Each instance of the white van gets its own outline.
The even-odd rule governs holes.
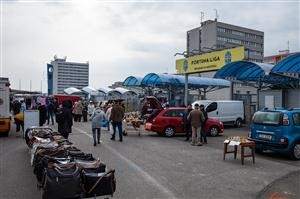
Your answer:
[[[202,104],[206,107],[205,108],[208,113],[208,117],[211,118],[216,119],[222,122],[224,125],[229,124],[235,125],[236,127],[240,127],[245,118],[244,117],[244,108],[243,101],[223,100],[218,101],[206,100],[199,100],[192,103],[192,105],[193,109],[196,103],[200,105]]]

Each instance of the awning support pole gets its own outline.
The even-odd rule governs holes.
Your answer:
[[[188,75],[186,72],[185,77],[185,82],[184,97],[184,105],[187,106],[188,106]]]

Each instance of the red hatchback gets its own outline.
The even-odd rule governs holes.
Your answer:
[[[183,124],[183,115],[185,108],[183,107],[173,107],[171,108],[166,108],[162,110],[154,117],[149,118],[146,123],[145,125],[145,129],[149,131],[158,132],[156,133],[162,134],[168,137],[170,137],[176,134],[183,133],[184,133]],[[207,122],[205,127],[207,135],[216,136],[220,134],[223,134],[224,130],[224,127],[222,123],[218,120],[208,118]]]

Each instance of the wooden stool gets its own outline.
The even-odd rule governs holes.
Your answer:
[[[234,159],[236,159],[237,155],[237,150],[238,146],[236,145],[234,146],[234,150],[232,151],[228,151],[228,144],[230,143],[224,143],[224,147],[223,160],[225,160],[225,158],[226,154],[230,153],[234,153]]]
[[[243,166],[244,163],[244,158],[248,157],[252,157],[253,164],[255,164],[255,142],[251,141],[246,141],[248,142],[240,143],[241,149],[241,160]],[[245,150],[243,149],[247,148],[247,147],[251,149],[251,154],[249,155],[245,155]]]

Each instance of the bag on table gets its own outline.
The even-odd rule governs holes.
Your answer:
[[[82,177],[83,185],[85,193],[85,197],[103,196],[106,195],[113,195],[116,189],[116,181],[114,173],[115,173],[115,170],[110,170],[110,171],[102,173],[89,172],[83,171],[82,173]]]
[[[45,175],[43,183],[42,199],[46,199],[69,198],[80,198],[81,196],[82,191],[81,184],[81,179],[80,175],[81,173],[80,168],[76,167],[75,163],[74,165],[70,164],[72,166],[68,167],[68,165],[60,168],[60,165],[54,165],[53,168],[46,168],[45,171]]]

